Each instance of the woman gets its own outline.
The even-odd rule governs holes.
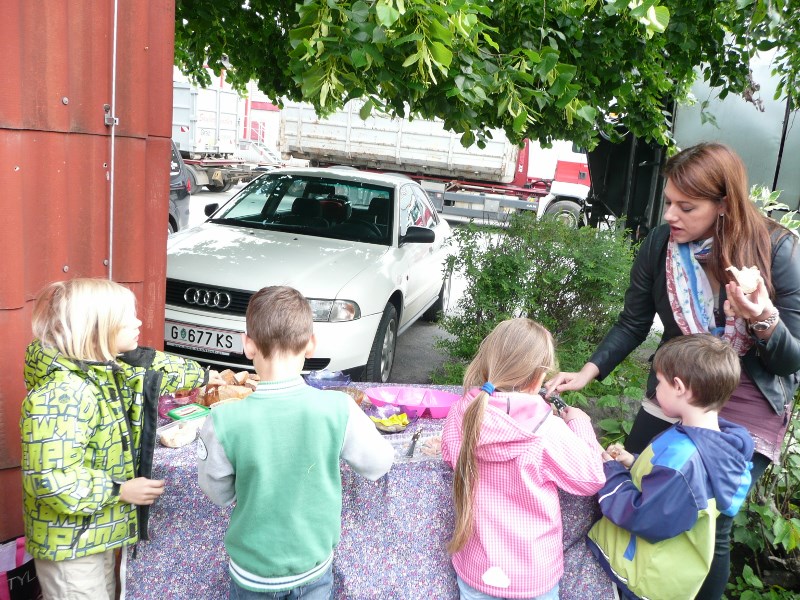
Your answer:
[[[771,461],[778,460],[800,371],[800,261],[795,254],[796,239],[789,231],[761,214],[749,199],[746,171],[740,158],[726,145],[704,142],[680,152],[668,161],[664,173],[666,177],[664,223],[652,231],[638,251],[621,315],[587,363],[576,373],[561,372],[546,384],[549,391],[580,390],[594,379],[603,379],[647,337],[657,313],[664,327],[661,344],[674,337],[710,331],[728,340],[739,353],[742,363],[741,383],[719,416],[747,427],[755,441],[753,481],[758,479]],[[640,452],[653,437],[671,425],[655,399],[656,378],[651,369],[645,398],[625,445],[628,452]],[[697,598],[720,598],[728,581],[731,518],[720,516],[717,525],[717,544],[710,572]],[[746,295],[727,267],[742,268],[756,266],[761,272],[756,290]]]

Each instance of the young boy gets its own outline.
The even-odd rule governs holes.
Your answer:
[[[607,482],[598,495],[603,516],[588,533],[590,548],[626,598],[673,599],[694,598],[709,570],[714,551],[716,517],[720,512],[733,517],[739,509],[749,488],[753,441],[746,429],[718,417],[718,413],[740,381],[740,361],[735,351],[725,342],[709,334],[679,336],[666,343],[656,354],[653,365],[658,377],[657,400],[666,415],[681,420],[654,439],[637,458],[617,445],[610,446],[604,456]]]
[[[395,457],[392,446],[382,438],[372,422],[347,394],[320,390],[307,386],[300,375],[305,358],[312,356],[315,348],[312,315],[308,301],[294,288],[275,286],[264,288],[251,297],[246,314],[247,333],[243,337],[245,355],[252,360],[261,381],[253,394],[238,402],[215,407],[202,428],[198,445],[198,474],[200,487],[214,503],[223,506],[236,502],[225,538],[231,576],[230,598],[257,597],[249,592],[291,592],[291,598],[332,599],[332,553],[340,538],[342,497],[340,457],[365,478],[376,480],[389,470]]]

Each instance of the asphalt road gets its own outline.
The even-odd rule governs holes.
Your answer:
[[[431,374],[443,364],[445,356],[433,346],[436,338],[449,335],[434,323],[418,321],[399,337],[396,352],[395,361],[390,379],[390,383],[429,383]],[[191,197],[189,227],[195,226],[205,220],[204,208],[208,204],[216,202],[221,205],[242,188],[243,184],[232,187],[228,192],[214,193],[203,189]],[[451,294],[451,306],[453,306],[464,284],[454,278]]]

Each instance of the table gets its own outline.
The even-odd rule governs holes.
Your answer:
[[[458,592],[453,569],[444,547],[451,533],[454,519],[451,496],[452,470],[439,458],[425,458],[418,448],[413,459],[398,458],[389,473],[374,483],[353,473],[346,464],[342,464],[343,496],[342,533],[333,564],[335,598],[342,600],[457,600]],[[128,550],[126,600],[188,599],[214,600],[228,598],[229,577],[223,539],[232,508],[215,507],[203,494],[197,484],[194,443],[179,449],[156,447],[153,478],[166,480],[166,492],[150,510],[150,542],[138,542],[135,559]],[[565,574],[561,582],[561,599],[612,600],[612,585],[587,548],[583,537],[599,515],[596,499],[561,494],[565,555]],[[423,427],[423,439],[440,431],[444,421],[421,418],[404,433],[391,436],[396,447],[405,448],[414,428]],[[425,386],[457,392],[453,387]],[[363,389],[371,384],[356,384]]]

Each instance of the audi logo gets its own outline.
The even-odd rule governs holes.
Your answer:
[[[229,307],[231,303],[231,297],[228,293],[191,287],[187,289],[183,296],[184,300],[190,305],[205,306],[210,308],[225,309]]]

